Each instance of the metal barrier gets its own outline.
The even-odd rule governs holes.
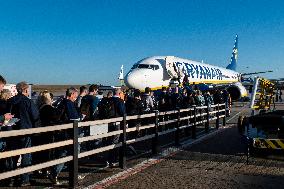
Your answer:
[[[226,122],[226,109],[225,104],[219,104],[208,106],[196,107],[165,112],[157,112],[148,114],[131,116],[126,116],[102,120],[83,122],[74,121],[74,123],[44,127],[0,132],[0,138],[7,138],[17,136],[22,136],[34,134],[43,133],[54,131],[71,130],[71,134],[72,138],[67,140],[21,149],[10,151],[5,151],[0,153],[0,159],[31,153],[63,147],[69,147],[72,154],[61,158],[38,164],[6,172],[0,173],[0,180],[31,172],[63,163],[69,162],[69,187],[75,187],[78,182],[78,159],[117,148],[119,148],[119,164],[120,168],[126,168],[126,149],[127,145],[141,141],[152,139],[152,154],[158,154],[159,136],[174,132],[175,136],[175,144],[180,145],[180,134],[181,130],[191,128],[191,136],[194,140],[196,137],[196,130],[198,125],[205,123],[204,129],[207,134],[209,131],[209,122],[215,120],[216,120],[216,129],[219,129],[220,118],[223,118],[223,126]],[[114,123],[119,121],[122,125],[122,129],[97,135],[78,138],[78,128],[82,128],[97,125]],[[121,135],[119,143],[110,145],[79,153],[78,152],[78,144],[85,142],[92,141],[116,135]],[[148,119],[153,118],[153,123],[131,128],[127,128],[127,121],[131,120],[144,119]],[[126,140],[127,133],[150,129],[154,129],[151,134],[137,138]],[[169,129],[160,129],[164,126],[169,126]]]

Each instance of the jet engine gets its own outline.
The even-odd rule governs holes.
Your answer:
[[[231,85],[227,87],[227,91],[228,91],[230,95],[232,100],[237,100],[243,97],[246,97],[248,95],[247,92],[246,88],[239,82],[232,84]]]

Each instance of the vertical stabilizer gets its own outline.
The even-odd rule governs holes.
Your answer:
[[[238,50],[238,35],[236,35],[236,37],[233,50],[231,59],[230,63],[226,68],[226,69],[230,69],[236,71],[237,64]]]
[[[122,64],[120,71],[118,79],[121,80],[123,80],[123,74],[124,76],[123,71],[123,66]]]

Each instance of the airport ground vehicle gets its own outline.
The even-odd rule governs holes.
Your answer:
[[[250,106],[252,110],[252,116],[246,117],[240,116],[238,122],[238,128],[240,133],[246,137],[247,141],[247,161],[250,156],[256,154],[267,155],[284,154],[284,110],[275,110],[274,93],[274,84],[266,79],[260,78],[255,78],[252,96]]]

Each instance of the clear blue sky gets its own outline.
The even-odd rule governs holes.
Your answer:
[[[237,0],[233,1],[225,0],[180,0],[176,1],[170,0],[166,1],[142,0],[103,0],[99,1],[91,0],[65,0],[22,0],[14,1],[0,1],[0,72],[11,84],[23,80],[37,84],[83,84],[87,83],[118,84],[117,79],[121,64],[125,65],[125,72],[129,70],[132,64],[145,57],[156,55],[172,55],[199,61],[203,60],[207,63],[220,66],[226,66],[229,62],[234,41],[235,34],[239,34],[239,52],[238,71],[243,72],[261,71],[271,69],[275,72],[264,76],[271,78],[283,77],[284,65],[284,1],[262,0]]]

